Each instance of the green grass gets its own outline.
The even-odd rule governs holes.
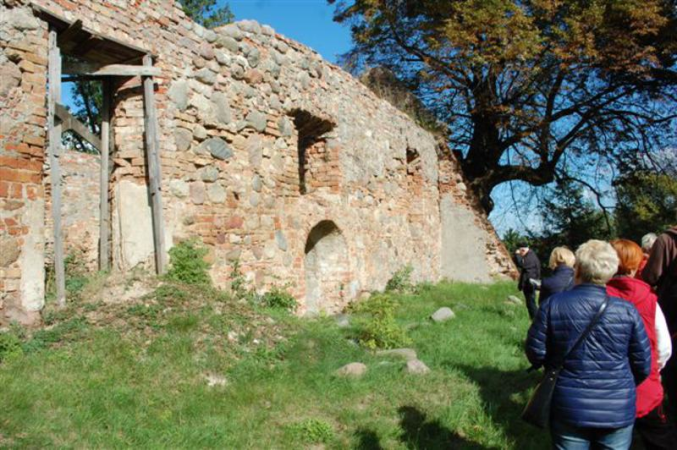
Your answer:
[[[75,317],[56,319],[50,330],[33,333],[41,345],[24,345],[24,352],[5,359],[0,365],[0,447],[149,448],[324,448],[393,449],[397,448],[538,449],[548,447],[548,436],[521,422],[518,416],[538,374],[527,374],[522,347],[528,323],[526,308],[505,303],[506,296],[515,292],[511,284],[499,283],[489,286],[450,284],[427,286],[415,295],[396,295],[395,318],[408,332],[420,359],[432,369],[426,376],[405,375],[402,361],[377,356],[352,342],[355,330],[340,330],[331,318],[300,320],[279,309],[256,309],[227,299],[224,295],[167,285],[138,304],[73,310]],[[332,373],[344,364],[357,361],[367,364],[369,372],[361,379],[338,379]],[[458,318],[442,324],[433,324],[426,318],[440,306],[451,306]],[[207,376],[225,377],[225,385],[208,387]]]

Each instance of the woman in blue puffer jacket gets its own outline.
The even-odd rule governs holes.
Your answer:
[[[552,275],[542,280],[539,299],[539,305],[546,301],[552,295],[569,289],[573,286],[575,257],[572,251],[565,247],[556,247],[551,253],[549,261],[549,268],[553,270]]]
[[[606,310],[582,345],[566,359],[553,394],[551,414],[551,433],[554,449],[581,449],[596,445],[606,449],[629,449],[632,441],[632,430],[635,418],[636,386],[649,376],[651,368],[651,355],[650,344],[639,313],[631,303],[611,296]],[[575,288],[556,294],[543,303],[528,333],[527,344],[527,356],[533,365],[548,367],[562,357],[585,329],[600,308],[606,297],[605,285],[618,269],[618,255],[610,244],[602,241],[591,240],[581,246],[576,253]]]

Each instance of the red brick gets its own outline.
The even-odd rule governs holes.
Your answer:
[[[31,160],[23,158],[14,158],[6,156],[0,156],[0,167],[6,167],[16,169],[21,169],[38,172],[42,170],[42,163],[38,161]]]
[[[21,170],[17,170],[5,168],[0,168],[0,179],[11,182],[26,183],[30,183],[39,184],[41,181],[41,177],[39,173],[32,172]]]
[[[22,189],[22,185],[20,184],[14,183],[10,185],[10,197],[15,199],[19,199],[23,197]]]

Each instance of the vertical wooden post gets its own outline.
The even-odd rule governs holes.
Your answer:
[[[103,80],[103,97],[102,114],[101,137],[100,164],[100,215],[99,266],[99,270],[106,271],[109,269],[109,236],[110,224],[109,201],[109,160],[110,138],[110,123],[112,102],[111,101],[111,81],[107,78]]]
[[[61,175],[59,159],[61,152],[61,125],[56,123],[55,115],[56,105],[60,100],[61,90],[61,58],[60,51],[57,45],[57,32],[51,29],[49,36],[48,77],[49,86],[48,109],[48,121],[49,155],[51,179],[51,196],[54,237],[54,262],[56,286],[56,298],[57,306],[64,307],[66,302],[65,283],[65,269],[61,222]]]
[[[149,185],[151,200],[156,268],[157,273],[162,275],[165,271],[165,253],[164,230],[161,191],[161,176],[159,152],[159,145],[158,126],[155,106],[154,85],[152,76],[143,76],[144,98],[145,134],[148,168]],[[153,65],[152,58],[150,55],[145,55],[143,59],[143,65],[149,67]]]

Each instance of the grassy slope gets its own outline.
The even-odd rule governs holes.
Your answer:
[[[404,375],[402,362],[375,356],[352,343],[330,318],[304,322],[282,314],[250,311],[223,303],[223,299],[201,300],[196,307],[189,294],[177,301],[164,294],[142,305],[117,309],[118,320],[101,320],[93,326],[91,316],[85,316],[85,324],[63,338],[69,341],[6,360],[0,365],[0,446],[31,447],[255,448],[307,448],[311,433],[293,425],[314,417],[332,428],[323,434],[327,448],[546,448],[547,436],[520,422],[519,415],[530,386],[535,385],[537,374],[527,375],[522,345],[528,322],[525,308],[504,303],[513,286],[501,283],[490,286],[440,284],[418,295],[399,297],[398,321],[407,326],[420,359],[433,370],[426,376]],[[367,363],[370,372],[359,380],[338,379],[331,374],[338,368],[353,360]],[[451,306],[458,318],[443,324],[432,324],[425,319],[440,306]],[[207,387],[205,374],[223,374],[228,380],[226,387]],[[229,331],[237,331],[238,337],[225,338]]]

